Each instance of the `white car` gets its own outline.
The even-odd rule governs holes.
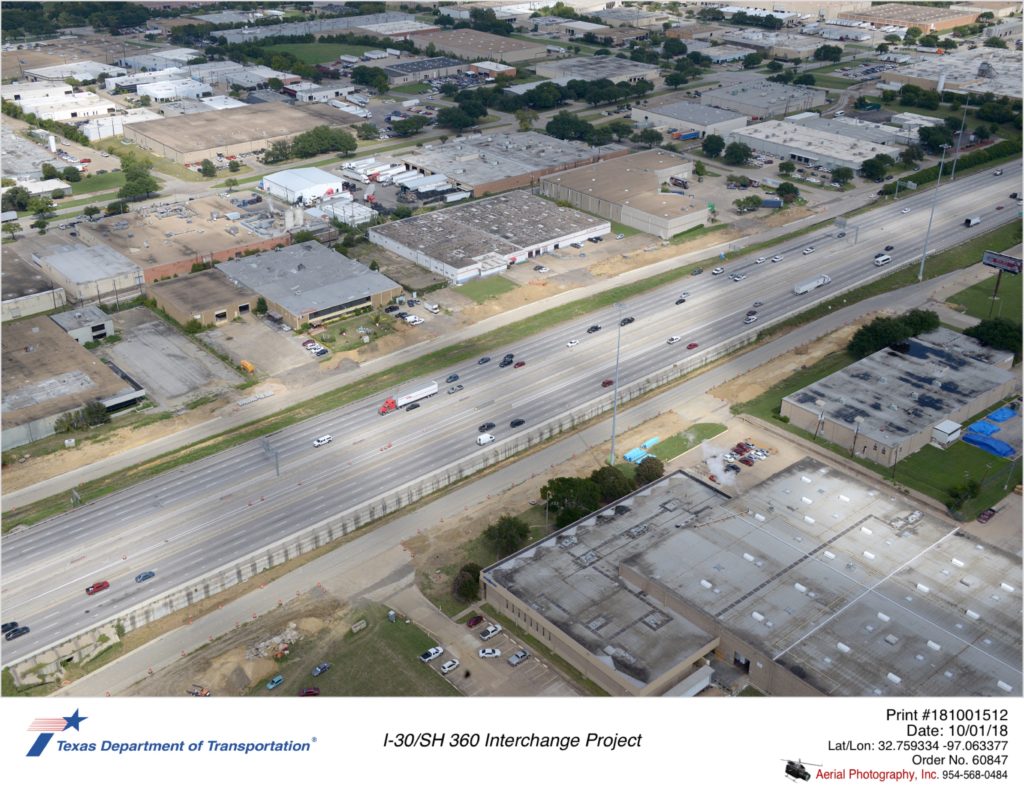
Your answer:
[[[540,273],[546,273],[550,271],[551,270],[547,267],[542,265],[537,268],[536,271]]]
[[[756,322],[758,318],[755,314],[754,316],[746,316],[743,323],[748,325]]]
[[[685,299],[689,297],[690,297],[690,292],[686,291],[683,291],[679,296],[680,299]]]
[[[480,648],[478,652],[479,657],[484,658],[497,658],[501,656],[501,650],[497,648]]]
[[[674,335],[667,339],[667,345],[673,345],[681,340],[681,336]]]
[[[315,447],[320,447],[327,444],[331,442],[333,438],[332,435],[326,434],[314,440],[313,445]]]
[[[579,341],[578,339],[571,339],[567,344],[566,343],[567,347],[572,348],[578,345]]]
[[[621,233],[620,233],[616,235],[615,239],[617,240],[621,240],[625,238],[625,235]]]
[[[755,264],[762,264],[768,261],[768,257],[759,257],[755,260]]]
[[[745,279],[746,279],[747,275],[742,273],[732,274],[731,279],[735,282],[740,282]]]
[[[502,631],[502,627],[497,624],[489,624],[486,629],[481,632],[479,636],[482,640],[486,641],[497,635]]]
[[[719,275],[725,272],[725,271],[724,267],[717,267],[712,270],[711,274],[714,275]]]
[[[802,251],[803,256],[804,255],[808,255],[814,252],[815,250],[814,246],[810,246],[806,248]]]
[[[460,663],[457,659],[450,659],[440,666],[440,670],[443,675],[446,675],[452,671],[459,667]]]
[[[771,258],[771,262],[776,263],[780,262],[784,259],[782,255],[776,255]]]
[[[422,654],[419,657],[422,662],[427,663],[431,661],[442,654],[444,650],[441,646],[434,646]]]
[[[911,212],[910,208],[903,208],[905,209],[901,209],[901,214],[907,214]]]

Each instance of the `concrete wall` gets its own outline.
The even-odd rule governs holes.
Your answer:
[[[5,322],[48,311],[67,305],[64,289],[57,287],[47,291],[3,301],[2,306],[2,321]]]

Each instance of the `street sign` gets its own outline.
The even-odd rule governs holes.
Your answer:
[[[983,256],[983,264],[1003,271],[1012,274],[1017,275],[1021,274],[1022,264],[1022,259],[1015,257],[992,251],[986,251]]]

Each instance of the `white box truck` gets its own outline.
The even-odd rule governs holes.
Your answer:
[[[796,285],[793,290],[793,294],[800,295],[805,294],[821,286],[831,283],[831,278],[827,275],[820,275],[815,278]]]

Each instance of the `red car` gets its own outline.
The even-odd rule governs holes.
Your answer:
[[[516,369],[521,368],[525,366],[525,361],[520,360],[513,365],[514,369]]]
[[[467,628],[473,628],[477,626],[484,621],[484,617],[481,615],[476,615],[471,618],[467,623]]]
[[[308,688],[304,688],[298,695],[302,697],[311,696],[320,696],[320,689],[317,687],[310,687]]]
[[[614,384],[614,380],[610,379],[606,379],[602,381],[601,386],[604,388],[610,387]]]
[[[977,518],[977,522],[983,524],[987,523],[996,513],[996,509],[989,508],[982,512]]]
[[[741,457],[738,461],[745,466],[752,467],[755,463],[748,457]]]
[[[89,586],[86,590],[87,595],[92,595],[106,589],[110,587],[109,581],[102,581],[96,582]]]
[[[686,347],[688,350],[692,350],[698,348],[698,343],[694,342],[690,342]]]

